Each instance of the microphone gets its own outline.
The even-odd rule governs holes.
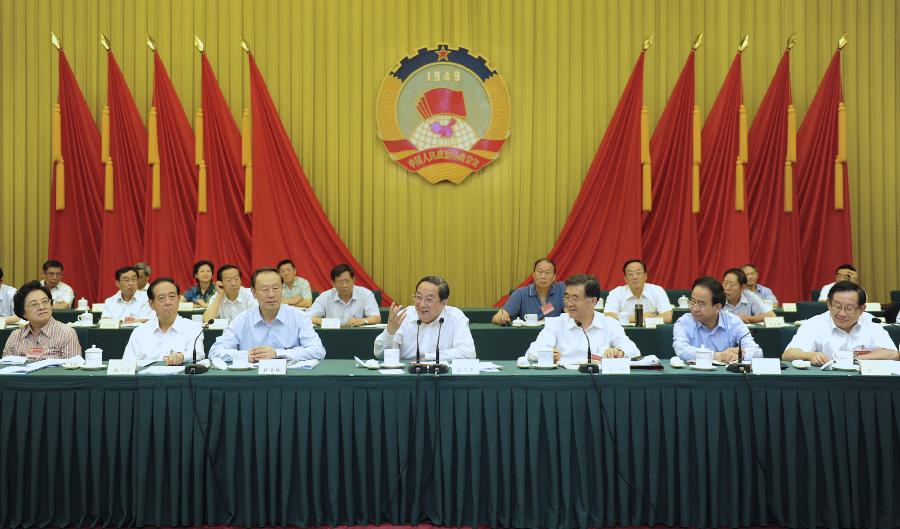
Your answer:
[[[737,361],[729,364],[726,368],[727,371],[735,373],[744,373],[751,372],[751,367],[747,365],[742,364],[742,342],[743,338],[751,334],[753,332],[748,330],[748,332],[743,335],[737,340],[738,352],[738,357]]]
[[[593,374],[599,373],[599,365],[592,362],[591,355],[591,347],[589,339],[581,321],[575,320],[577,327],[582,330],[587,342],[587,362],[579,366],[579,372]]]
[[[416,359],[414,364],[411,363],[409,367],[409,372],[415,374],[420,374],[423,372],[420,355],[419,332],[422,321],[420,320],[416,320]]]
[[[204,330],[201,326],[201,330],[192,343],[192,354],[193,362],[185,366],[185,373],[191,375],[207,373],[208,367],[198,363],[198,359],[196,357],[196,349],[197,341],[204,335]],[[211,319],[205,324],[208,325],[212,324],[214,320]]]
[[[445,320],[443,316],[439,320],[439,328],[435,351],[435,363],[432,370],[433,374],[440,374],[447,373],[449,370],[448,366],[440,364],[440,358],[439,343],[441,334],[442,326]]]

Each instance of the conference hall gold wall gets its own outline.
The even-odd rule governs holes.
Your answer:
[[[388,292],[407,303],[417,277],[438,272],[449,280],[455,305],[486,306],[530,273],[531,262],[551,249],[575,198],[646,35],[652,32],[656,39],[646,58],[645,97],[654,127],[697,32],[704,32],[704,44],[697,54],[697,99],[706,116],[743,33],[752,39],[743,61],[745,101],[752,120],[791,32],[799,34],[791,65],[794,102],[802,119],[841,34],[849,31],[850,42],[843,52],[844,93],[849,113],[849,143],[854,251],[866,287],[882,302],[890,289],[898,288],[898,207],[898,67],[900,55],[898,6],[896,0],[738,1],[727,0],[655,1],[392,0],[274,1],[92,0],[0,0],[0,112],[2,116],[0,151],[0,263],[12,285],[36,276],[46,253],[49,228],[51,112],[57,93],[57,54],[48,41],[52,30],[58,33],[97,122],[106,97],[106,59],[97,37],[105,31],[144,116],[152,96],[152,58],[143,41],[147,32],[154,36],[186,110],[191,116],[200,103],[200,58],[191,45],[194,34],[205,40],[207,52],[235,117],[250,103],[247,64],[239,45],[242,35],[250,42],[303,166],[327,214],[356,257]],[[432,185],[392,163],[377,138],[374,107],[379,84],[398,59],[420,47],[441,42],[466,47],[487,57],[508,83],[512,104],[512,132],[498,160],[460,185]]]

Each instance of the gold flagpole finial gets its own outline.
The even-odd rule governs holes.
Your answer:
[[[100,43],[103,48],[107,51],[111,51],[111,49],[110,42],[108,38],[105,34],[101,33],[100,36]]]
[[[790,51],[796,44],[797,39],[797,35],[796,32],[790,35],[787,41],[786,46],[786,50]]]
[[[241,43],[241,47],[243,51],[249,55],[253,54],[252,53],[252,52],[249,45],[246,40],[242,38]]]
[[[746,34],[739,43],[737,51],[739,52],[737,53],[742,53],[749,45],[749,34]]]
[[[703,41],[703,34],[702,32],[698,34],[694,40],[692,47],[693,50],[696,50],[702,45]]]
[[[157,45],[155,40],[151,37],[149,33],[148,32],[146,43],[149,49],[153,52],[157,52]]]
[[[643,40],[643,42],[642,49],[645,51],[650,48],[653,44],[653,33],[652,33],[647,37]]]
[[[838,49],[843,49],[848,42],[848,33],[844,33],[839,39],[838,44]]]
[[[51,32],[51,44],[59,51],[63,50],[62,49],[61,43],[59,38],[58,37],[55,33]]]
[[[194,45],[196,48],[201,54],[205,52],[205,46],[203,42],[199,37],[195,35],[194,38]]]

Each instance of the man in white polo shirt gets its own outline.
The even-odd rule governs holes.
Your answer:
[[[224,264],[217,270],[217,281],[215,285],[216,291],[203,315],[204,322],[214,319],[227,319],[229,323],[239,314],[251,308],[258,308],[258,303],[250,288],[243,287],[241,283],[241,272],[237,266],[230,264]]]
[[[836,282],[829,290],[827,298],[828,312],[812,317],[802,324],[782,355],[782,359],[788,361],[798,359],[808,360],[814,365],[822,365],[831,360],[836,351],[853,351],[856,357],[862,359],[881,359],[898,360],[897,348],[884,328],[870,319],[861,317],[865,311],[866,293],[858,284],[848,280]]]
[[[68,285],[62,281],[64,267],[60,261],[54,260],[48,260],[43,263],[42,268],[42,277],[41,284],[47,287],[51,292],[53,305],[52,309],[68,309],[72,307],[75,295],[73,289]]]
[[[623,269],[625,285],[617,287],[610,292],[605,303],[604,312],[607,316],[618,319],[621,312],[628,312],[629,320],[632,324],[635,320],[635,305],[642,304],[644,317],[661,317],[665,323],[672,323],[672,306],[664,289],[658,285],[647,283],[647,274],[645,264],[640,259],[632,259],[625,262]]]
[[[109,318],[131,322],[145,322],[153,317],[153,312],[148,303],[148,297],[147,293],[137,290],[137,270],[132,266],[126,266],[115,270],[116,284],[120,291],[105,300],[101,318]]]
[[[14,313],[14,308],[13,297],[17,291],[14,287],[4,284],[4,273],[2,268],[0,268],[0,320],[4,320],[6,324],[10,324],[17,323],[19,319]]]
[[[381,319],[379,310],[374,295],[369,289],[354,285],[355,273],[348,264],[339,264],[332,269],[330,273],[333,282],[334,288],[322,293],[314,302],[309,311],[313,324],[321,325],[323,318],[338,318],[343,327],[356,327],[368,324],[380,323]]]
[[[137,327],[131,334],[123,355],[123,359],[133,359],[139,366],[159,361],[165,361],[167,365],[179,365],[201,359],[204,355],[204,346],[202,336],[202,325],[178,315],[180,289],[172,278],[161,277],[148,284],[149,305],[155,313],[156,317]]]

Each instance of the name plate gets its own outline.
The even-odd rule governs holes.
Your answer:
[[[797,307],[796,303],[783,303],[781,307],[783,312],[787,312],[796,313],[797,311]]]
[[[478,375],[480,371],[480,361],[477,359],[454,359],[452,363],[452,375]]]
[[[120,329],[120,324],[119,320],[111,318],[101,318],[98,325],[100,329]]]
[[[882,311],[882,307],[880,303],[868,302],[865,305],[865,311],[868,312],[878,312]]]
[[[258,375],[286,375],[286,359],[264,359],[259,361],[258,366]]]
[[[859,360],[861,372],[862,375],[869,376],[891,376],[895,374],[900,374],[900,361],[886,360],[863,360]]]
[[[136,371],[136,363],[132,361],[120,359],[110,359],[108,363],[107,375],[135,375]]]
[[[645,326],[648,328],[654,328],[659,325],[665,324],[663,318],[653,317],[645,318]]]
[[[194,304],[191,302],[180,302],[178,306],[178,311],[181,312],[193,311],[194,309]]]
[[[102,313],[105,307],[105,303],[94,303],[92,306],[91,312],[100,312]]]
[[[764,317],[764,326],[768,328],[771,327],[781,327],[785,325],[784,317],[779,317]]]
[[[751,358],[752,373],[759,375],[781,375],[781,367],[780,360],[776,358]]]
[[[321,322],[321,328],[326,329],[339,329],[341,325],[340,324],[340,318],[323,318]]]
[[[229,323],[227,319],[218,319],[218,318],[213,320],[213,323],[209,325],[210,330],[211,329],[224,329],[228,326],[228,322]]]
[[[601,373],[605,375],[617,375],[630,374],[631,364],[631,360],[628,358],[604,358],[600,363],[601,369]]]
[[[0,329],[5,329],[6,327],[6,317],[0,316]]]

